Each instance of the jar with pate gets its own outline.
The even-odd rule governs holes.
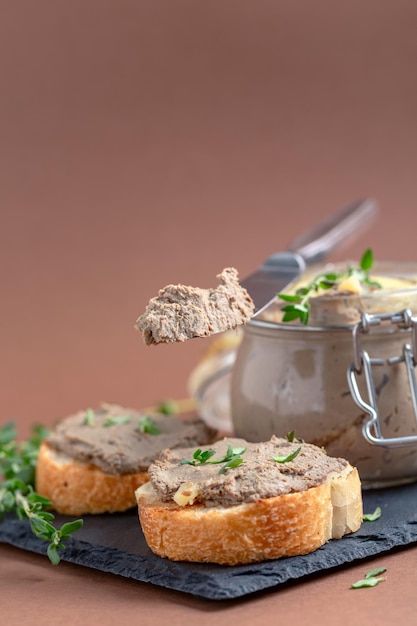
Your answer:
[[[345,285],[342,289],[325,291],[310,299],[310,316],[307,324],[282,321],[282,305],[274,304],[261,317],[251,320],[243,330],[232,371],[230,388],[232,429],[236,435],[251,441],[266,441],[273,433],[282,436],[294,431],[296,437],[325,448],[329,455],[344,457],[357,467],[364,487],[381,487],[417,480],[417,387],[415,379],[417,322],[417,263],[378,263],[372,270],[372,283],[378,288],[364,290]],[[324,267],[324,272],[340,272],[340,265]],[[308,282],[308,276],[301,279]]]

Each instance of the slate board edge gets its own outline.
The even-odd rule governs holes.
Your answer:
[[[167,576],[165,571],[163,582],[156,571],[155,579],[149,574],[138,573],[137,566],[147,560],[135,554],[128,554],[114,548],[95,547],[87,542],[71,539],[61,557],[63,561],[117,575],[143,582],[190,594],[197,597],[209,600],[230,600],[275,587],[285,582],[296,581],[321,572],[325,573],[340,566],[377,555],[407,545],[417,542],[417,524],[404,523],[404,532],[397,531],[395,542],[389,537],[379,535],[377,540],[363,537],[362,552],[358,555],[357,547],[353,544],[349,547],[350,540],[358,539],[355,535],[348,536],[336,542],[345,542],[346,546],[342,560],[332,562],[324,567],[322,563],[317,563],[313,557],[331,546],[332,541],[320,548],[314,553],[300,557],[293,557],[303,561],[304,569],[300,567],[298,572],[279,577],[274,575],[273,566],[279,561],[274,561],[237,568],[225,568],[219,576],[190,572],[185,578],[178,575],[182,568],[175,563],[169,562],[172,572]],[[10,522],[1,522],[0,527],[0,541],[7,544],[46,556],[46,544],[33,536],[26,521],[15,520]],[[154,557],[164,568],[167,564],[167,560]],[[261,572],[269,567],[270,570],[266,578]],[[412,532],[405,533],[407,525],[412,527]],[[86,564],[85,555],[87,550],[90,563]],[[285,560],[289,565],[293,559],[289,558]],[[119,564],[119,571],[115,571],[115,564]],[[190,579],[195,584],[190,585]]]

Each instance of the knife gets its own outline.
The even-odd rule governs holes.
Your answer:
[[[246,289],[255,303],[254,318],[275,300],[277,293],[281,292],[309,266],[321,262],[340,244],[345,243],[347,239],[357,234],[375,218],[379,209],[377,202],[373,199],[365,198],[354,202],[335,212],[312,228],[299,236],[289,245],[286,251],[276,253],[267,258],[256,271],[239,282]]]

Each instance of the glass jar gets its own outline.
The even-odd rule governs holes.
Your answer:
[[[361,296],[334,295],[311,299],[311,324],[305,326],[273,320],[280,316],[279,305],[267,312],[264,319],[253,319],[244,329],[231,375],[231,412],[234,434],[250,441],[268,440],[272,434],[283,436],[294,430],[296,437],[324,447],[329,455],[344,457],[357,467],[364,487],[379,487],[417,480],[417,449],[416,386],[414,374],[417,320],[411,316],[417,309],[417,264],[385,264],[375,266],[375,274],[411,281],[407,288],[378,290]]]

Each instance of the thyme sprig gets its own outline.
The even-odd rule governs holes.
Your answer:
[[[82,519],[63,524],[58,530],[52,523],[54,516],[50,511],[51,503],[48,499],[37,493],[34,489],[35,469],[38,456],[39,447],[44,437],[48,434],[48,430],[42,427],[34,427],[32,436],[27,442],[17,443],[17,434],[13,422],[9,422],[0,429],[0,521],[6,513],[15,513],[19,519],[28,518],[31,529],[35,536],[48,542],[47,554],[52,564],[57,565],[60,560],[59,550],[65,548],[65,541],[84,524]]]
[[[144,416],[139,417],[138,423],[138,427],[140,432],[152,435],[157,435],[161,432],[156,423],[152,418],[147,415],[142,415]]]
[[[209,460],[216,454],[216,450],[210,449],[203,451],[199,448],[194,451],[192,460],[181,460],[180,464],[186,464],[194,466],[198,464],[223,464],[222,468],[218,472],[222,474],[225,473],[227,469],[232,469],[237,467],[244,462],[242,455],[247,449],[244,447],[239,447],[233,448],[230,443],[228,445],[226,453],[223,457],[213,460]]]
[[[371,288],[379,289],[381,285],[369,277],[369,272],[373,266],[374,261],[373,252],[369,247],[363,254],[358,267],[349,267],[346,271],[338,273],[330,272],[322,273],[317,276],[307,285],[296,290],[295,294],[278,294],[278,297],[288,304],[282,307],[283,315],[282,322],[289,322],[298,320],[304,325],[308,324],[310,309],[310,299],[313,294],[320,291],[329,290],[343,280],[350,277],[355,276],[360,284],[364,284]]]
[[[296,442],[300,443],[304,443],[304,440],[295,436],[295,430],[288,432],[285,437],[286,437],[287,441],[291,443]]]

